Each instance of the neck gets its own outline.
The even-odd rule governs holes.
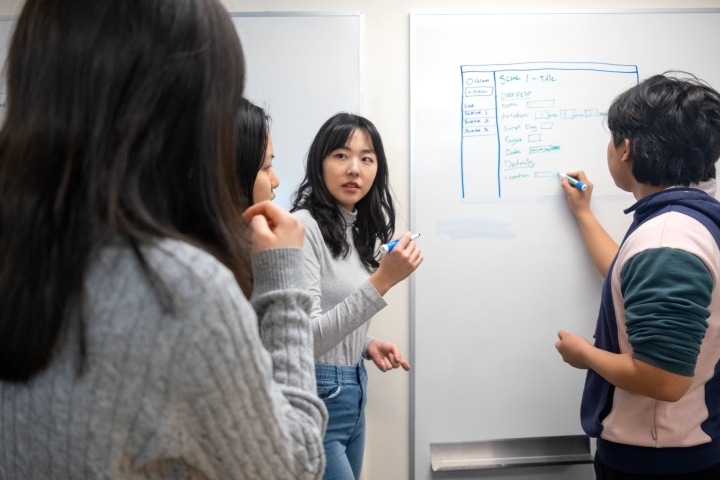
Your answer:
[[[645,197],[649,195],[665,189],[672,185],[653,186],[645,184],[636,183],[631,190],[636,200],[638,201]]]

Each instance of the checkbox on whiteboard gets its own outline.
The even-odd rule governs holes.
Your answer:
[[[546,123],[541,123],[540,128],[548,130],[553,128],[553,122],[544,122]]]
[[[574,115],[575,109],[564,109],[566,110],[561,110],[560,113],[561,118],[566,119],[573,119]]]
[[[540,142],[541,140],[541,134],[532,134],[528,135],[528,142]]]
[[[548,119],[549,117],[549,112],[547,111],[540,111],[535,113],[535,119]]]

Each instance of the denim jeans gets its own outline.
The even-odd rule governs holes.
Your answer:
[[[321,364],[315,364],[318,395],[324,402],[330,416],[324,440],[324,446],[326,457],[326,469],[322,480],[358,480],[360,476],[364,451],[365,431],[365,422],[364,409],[366,402],[367,374],[362,359],[357,366],[341,366]]]

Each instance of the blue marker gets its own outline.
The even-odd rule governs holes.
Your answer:
[[[587,185],[580,181],[574,178],[564,174],[560,173],[558,173],[559,176],[567,179],[570,185],[575,187],[582,191],[587,191],[588,187]]]
[[[386,254],[390,252],[396,246],[400,239],[396,239],[380,246],[380,251],[382,254]],[[410,241],[414,240],[420,236],[420,232],[411,236]]]

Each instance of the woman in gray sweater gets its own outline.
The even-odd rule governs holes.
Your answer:
[[[322,440],[327,420],[326,408],[316,395],[309,311],[311,303],[301,271],[304,228],[292,216],[266,201],[245,210],[236,175],[237,112],[242,98],[244,72],[242,52],[229,16],[217,0],[62,0],[27,0],[14,32],[7,65],[8,109],[0,137],[0,477],[5,480],[54,479],[319,479],[325,470]],[[250,303],[241,289],[250,294],[251,267],[255,284]]]
[[[305,245],[305,275],[313,302],[311,315],[319,396],[325,401],[330,417],[324,443],[327,460],[324,480],[353,480],[359,478],[364,450],[365,424],[364,417],[367,377],[362,359],[369,358],[383,371],[401,367],[408,371],[410,366],[400,353],[396,345],[367,335],[370,319],[386,305],[383,297],[390,288],[410,275],[422,263],[423,257],[408,233],[404,234],[395,248],[380,260],[377,256],[377,244],[389,241],[394,233],[395,214],[389,187],[387,162],[379,133],[371,122],[360,116],[343,113],[334,116],[323,125],[310,147],[305,178],[299,188],[293,210],[295,215],[306,228]]]

